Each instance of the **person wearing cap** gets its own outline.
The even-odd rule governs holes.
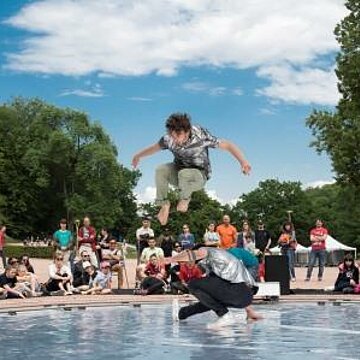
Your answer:
[[[85,262],[83,265],[90,278],[89,283],[89,289],[81,292],[84,295],[89,295],[102,294],[102,295],[111,293],[111,266],[109,262],[103,261],[100,265],[100,270],[95,270],[94,266],[89,262]]]
[[[62,251],[65,263],[69,263],[72,248],[73,244],[72,234],[71,233],[67,228],[67,223],[66,219],[61,219],[59,223],[59,227],[60,227],[53,235],[53,239],[57,247],[57,249]]]
[[[243,263],[234,256],[225,250],[212,248],[201,248],[193,251],[185,251],[174,257],[170,261],[180,261],[190,262],[200,260],[199,265],[206,270],[206,275],[199,279],[192,279],[188,284],[189,292],[198,299],[198,302],[181,308],[178,313],[179,320],[183,320],[191,316],[212,310],[217,314],[218,318],[215,324],[207,326],[210,328],[217,328],[232,323],[236,320],[231,314],[228,309],[229,307],[240,308],[245,308],[248,320],[258,320],[263,317],[255,312],[251,306],[255,281],[246,269]]]
[[[90,261],[90,257],[89,253],[85,250],[80,253],[81,259],[75,263],[73,273],[73,286],[81,291],[89,289],[88,288],[88,286],[90,278],[88,272],[85,271],[85,267],[87,267],[83,265],[91,264]]]
[[[156,203],[161,207],[157,216],[161,225],[167,225],[170,208],[170,201],[168,195],[170,185],[176,186],[179,190],[179,200],[177,206],[177,211],[182,212],[187,212],[192,193],[203,189],[207,181],[211,176],[211,167],[209,157],[209,148],[218,148],[229,152],[240,164],[242,172],[247,175],[251,172],[251,167],[245,158],[242,152],[235,144],[223,139],[221,140],[214,136],[206,129],[198,125],[191,125],[191,116],[186,113],[173,113],[168,118],[165,125],[167,133],[159,139],[159,141],[135,154],[132,160],[132,166],[136,169],[141,158],[152,155],[162,150],[168,150],[172,152],[174,156],[174,161],[157,167],[155,176],[156,188]]]

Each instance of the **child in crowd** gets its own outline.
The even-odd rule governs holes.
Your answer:
[[[340,291],[344,293],[353,293],[355,289],[359,283],[359,269],[357,265],[354,260],[353,256],[351,254],[347,254],[344,258],[343,262],[338,266],[339,272],[337,279],[335,283],[334,291]]]
[[[41,292],[40,291],[41,287],[36,276],[31,272],[29,272],[24,264],[20,264],[18,267],[17,272],[17,282],[24,285],[27,289],[31,296],[40,296]]]
[[[105,261],[100,264],[100,270],[95,270],[95,267],[89,262],[84,262],[83,266],[85,270],[90,276],[89,285],[89,289],[81,292],[83,295],[87,295],[92,294],[90,295],[100,294],[102,295],[111,293],[111,267],[109,262]]]

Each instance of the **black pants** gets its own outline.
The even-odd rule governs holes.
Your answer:
[[[191,280],[188,285],[190,293],[196,297],[200,302],[181,308],[179,312],[179,319],[185,319],[190,316],[212,310],[219,316],[225,315],[228,311],[227,307],[244,308],[250,305],[252,301],[252,290],[244,283],[238,283],[234,284],[222,279],[215,275],[211,274],[210,276],[204,278]]]
[[[149,295],[154,294],[163,294],[164,292],[163,285],[164,287],[164,282],[161,280],[154,277],[150,277],[150,276],[144,279],[141,284],[142,289],[147,290],[147,294]]]
[[[179,291],[183,293],[183,294],[187,294],[189,293],[189,289],[180,281],[174,281],[176,282],[171,282],[171,288],[175,290],[176,292]]]

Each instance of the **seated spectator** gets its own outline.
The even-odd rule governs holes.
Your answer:
[[[14,268],[17,269],[17,268],[19,264],[19,262],[17,258],[15,257],[9,257],[7,261],[8,265],[10,265]]]
[[[24,299],[29,293],[25,287],[17,281],[17,270],[12,265],[8,264],[5,268],[5,272],[0,276],[0,286],[1,292],[5,293],[5,297],[8,299],[13,298],[20,298]]]
[[[100,237],[98,240],[97,252],[100,260],[100,261],[104,260],[102,258],[103,250],[105,249],[109,249],[109,244],[112,238],[109,233],[108,229],[104,227],[100,230]]]
[[[181,262],[179,266],[179,272],[177,273],[178,277],[179,280],[172,283],[171,284],[171,288],[175,290],[177,292],[181,291],[180,292],[184,294],[188,294],[189,292],[187,285],[191,279],[198,279],[202,277],[203,273],[201,269],[196,265],[195,261],[190,261],[192,262]]]
[[[34,270],[33,266],[30,263],[29,256],[25,254],[21,256],[20,261],[21,264],[25,265],[26,268],[28,272],[35,274]]]
[[[52,295],[73,295],[72,288],[72,280],[73,280],[70,268],[64,264],[64,258],[62,252],[57,251],[55,254],[54,260],[49,266],[49,279],[46,285],[46,290]]]
[[[77,261],[74,266],[73,273],[73,286],[81,291],[89,289],[88,288],[89,280],[90,280],[88,272],[86,272],[84,267],[84,263],[90,261],[90,257],[89,253],[85,250],[81,252],[80,257],[81,255],[81,260]]]
[[[31,272],[29,272],[24,264],[20,264],[17,269],[17,283],[23,284],[31,294],[33,297],[42,295],[41,290],[41,286],[36,276]]]
[[[163,250],[159,247],[156,247],[156,242],[154,238],[149,238],[148,243],[148,247],[144,248],[141,254],[140,260],[141,264],[137,266],[136,273],[136,277],[138,281],[140,281],[146,277],[146,274],[144,273],[146,265],[148,264],[151,256],[154,255],[159,259],[163,259],[164,258],[164,254]]]
[[[150,258],[145,268],[144,272],[145,276],[141,283],[141,287],[140,291],[137,291],[136,294],[146,295],[157,294],[164,294],[164,286],[166,286],[166,273],[164,264],[160,263],[159,259],[154,253]]]
[[[122,252],[122,250],[118,249],[117,242],[116,238],[112,238],[108,244],[110,246],[107,248],[103,248],[102,250],[102,254],[101,256],[103,260],[108,262],[110,264],[112,273],[113,272],[117,272],[118,274],[118,288],[122,288],[123,287],[124,277],[124,258]]]
[[[346,293],[353,293],[355,288],[359,283],[359,269],[357,265],[354,260],[353,256],[350,254],[346,254],[343,261],[338,267],[339,273],[335,283],[334,291],[340,291]]]
[[[195,243],[195,238],[194,236],[190,231],[189,225],[185,224],[183,226],[183,231],[178,237],[178,241],[182,246],[183,250],[190,249],[191,249],[194,247]]]
[[[211,247],[219,247],[220,245],[220,238],[219,234],[216,230],[216,225],[214,222],[210,222],[203,237],[204,245],[204,246]]]
[[[89,276],[89,286],[88,290],[83,291],[82,294],[84,295],[111,294],[111,270],[110,265],[106,260],[100,264],[100,270],[96,270],[94,266],[89,262],[84,262],[83,266],[84,266],[85,270]]]

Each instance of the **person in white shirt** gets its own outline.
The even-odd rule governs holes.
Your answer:
[[[144,248],[148,247],[148,242],[149,238],[153,238],[155,237],[153,229],[151,229],[151,223],[149,218],[145,217],[144,217],[142,221],[142,227],[138,228],[136,231],[136,238],[137,258],[137,264],[141,263],[140,262],[140,257]]]
[[[72,288],[72,282],[73,280],[70,268],[64,264],[64,258],[62,252],[57,251],[54,256],[54,260],[49,266],[49,276],[50,278],[46,285],[46,289],[51,293],[55,293],[53,295],[73,295]]]

